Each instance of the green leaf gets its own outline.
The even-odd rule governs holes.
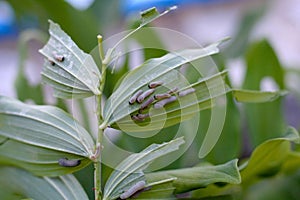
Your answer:
[[[228,161],[238,157],[241,151],[241,136],[242,138],[241,129],[241,114],[235,102],[232,94],[227,95],[226,117],[224,126],[216,144],[204,159],[210,163],[215,164],[213,165],[224,163]],[[203,132],[207,132],[210,122],[211,118],[211,114],[210,110],[205,110],[200,113],[201,119],[201,123],[199,123],[198,133],[195,140],[199,146],[202,144],[203,140],[206,135],[202,134]]]
[[[140,26],[144,26],[150,23],[156,19],[168,13],[168,12],[177,8],[178,7],[175,6],[171,7],[162,13],[159,13],[155,7],[150,8],[141,12],[140,15],[141,13],[142,22]]]
[[[251,186],[248,190],[243,192],[243,195],[241,199],[246,200],[284,200],[284,199],[291,200],[296,200],[298,199],[300,194],[299,190],[300,184],[300,172],[299,170],[294,173],[287,176],[280,175],[273,178],[270,178],[262,180]]]
[[[191,88],[195,88],[195,92],[191,95],[180,97],[175,102],[168,104],[162,109],[152,109],[154,105],[148,106],[150,107],[143,112],[149,113],[150,117],[144,121],[138,121],[134,122],[131,118],[131,115],[137,114],[140,107],[140,104],[133,105],[129,105],[127,101],[121,104],[127,107],[127,110],[117,110],[115,115],[124,115],[126,116],[116,122],[117,123],[111,125],[111,127],[120,129],[124,131],[131,132],[135,132],[148,131],[160,129],[163,127],[168,127],[175,124],[179,123],[192,117],[201,110],[206,109],[212,107],[216,98],[225,94],[228,90],[224,86],[223,78],[224,72],[222,72],[200,80],[192,84],[187,86],[183,86],[178,80],[176,84],[179,87],[181,87],[178,92]],[[166,88],[158,88],[156,93],[166,93],[168,89]],[[125,115],[126,111],[132,113]],[[170,84],[175,84],[175,79]],[[145,91],[147,86],[144,85]],[[155,104],[158,101],[154,101]]]
[[[163,93],[176,86],[178,86],[180,91],[192,86],[183,78],[181,73],[176,70],[178,68],[182,65],[191,61],[205,57],[219,52],[218,46],[219,42],[200,49],[189,49],[167,54],[162,57],[148,60],[144,64],[130,72],[123,80],[120,85],[107,101],[104,108],[103,114],[106,125],[111,125],[117,122],[123,118],[130,121],[130,114],[138,110],[140,106],[136,104],[134,105],[129,105],[128,102],[133,94],[140,89],[146,90],[148,83],[156,80],[160,80],[164,82],[164,87],[160,87],[155,91],[158,93]],[[206,77],[195,84],[195,86],[204,87],[206,83],[203,81],[210,81],[211,77],[214,81],[206,87],[214,87],[210,89],[221,90],[224,85],[219,85],[223,83],[221,76],[222,77],[223,72],[210,77]],[[186,105],[189,104],[192,111],[198,103],[195,95],[189,95],[195,97],[186,99]],[[199,101],[210,101],[211,98],[206,98],[205,94]],[[201,94],[201,91],[195,90]],[[140,131],[144,129],[141,126]],[[207,94],[207,90],[203,93]],[[172,111],[176,111],[176,109],[172,109]],[[219,93],[215,92],[214,95]]]
[[[298,170],[300,167],[300,152],[290,152],[282,166],[282,171],[287,174],[289,174],[293,173],[293,172]]]
[[[62,176],[54,178],[42,177],[38,177],[34,176],[28,172],[17,168],[9,167],[4,167],[0,166],[0,199],[8,199],[12,200],[23,199],[29,199],[58,200],[89,200],[85,192],[79,183],[73,175]]]
[[[171,152],[176,151],[179,147],[179,146],[185,142],[182,138],[178,138],[169,142],[161,144],[153,144],[148,147],[139,153],[133,154],[128,157],[116,167],[116,168],[108,179],[104,189],[103,200],[111,199],[115,199],[119,197],[123,192],[127,190],[133,185],[139,181],[145,180],[143,170],[145,169],[156,159]]]
[[[286,160],[290,154],[291,148],[291,142],[295,142],[300,143],[300,138],[298,132],[293,128],[289,128],[286,133],[284,137],[281,138],[271,139],[263,143],[256,148],[253,152],[245,168],[241,172],[242,179],[244,184],[248,184],[260,177],[271,176],[277,173]]]
[[[245,53],[246,50],[249,45],[250,36],[251,36],[253,30],[255,30],[254,28],[257,23],[263,15],[264,14],[267,7],[267,3],[261,2],[261,4],[255,8],[245,12],[242,17],[238,20],[240,21],[238,27],[237,31],[233,37],[229,45],[225,49],[223,54],[228,58],[237,58]]]
[[[224,164],[215,166],[201,166],[197,167],[180,169],[164,171],[157,172],[146,174],[146,179],[149,184],[165,179],[176,178],[173,182],[173,186],[176,188],[175,191],[176,194],[190,191],[208,186],[210,184],[222,182],[223,183],[239,184],[241,181],[241,179],[237,165],[237,158]]]
[[[237,101],[247,103],[257,103],[273,101],[277,99],[282,96],[286,95],[288,93],[285,91],[273,91],[275,92],[267,91],[263,91],[245,90],[233,89],[232,91],[233,95]]]
[[[16,165],[31,171],[36,174],[41,175],[49,175],[54,176],[60,174],[70,173],[83,167],[90,163],[89,157],[93,155],[94,143],[89,133],[77,122],[66,113],[58,108],[50,106],[43,106],[27,105],[11,98],[0,96],[0,136],[8,139],[2,141],[0,147],[1,151],[0,156],[0,162]],[[78,159],[82,161],[80,165],[76,167],[63,167],[58,164],[58,160],[65,157],[69,159]]]
[[[278,86],[279,90],[285,90],[284,77],[284,72],[282,67],[277,57],[275,52],[270,44],[267,40],[262,40],[251,45],[247,51],[246,55],[246,59],[247,69],[245,78],[243,88],[253,90],[261,90],[261,81],[265,78],[271,78]],[[263,142],[268,139],[280,137],[284,131],[285,127],[284,115],[282,107],[282,98],[278,98],[278,100],[264,104],[250,104],[244,105],[247,119],[247,124],[250,137],[250,140],[254,147],[257,146]]]
[[[81,98],[99,94],[100,92],[98,88],[100,80],[100,73],[91,55],[84,53],[60,27],[59,25],[49,20],[50,26],[49,30],[50,38],[48,42],[39,52],[46,57],[44,67],[42,72],[43,80],[54,88],[54,96],[61,98]],[[58,59],[59,56],[63,56],[63,59]]]

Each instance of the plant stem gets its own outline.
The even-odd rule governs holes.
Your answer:
[[[105,58],[102,43],[102,36],[98,35],[97,37],[98,41],[99,52],[102,64],[101,74],[101,78],[100,82],[99,87],[100,94],[96,97],[97,99],[97,107],[98,127],[98,131],[96,148],[96,152],[98,151],[97,157],[96,158],[94,164],[95,171],[94,172],[95,200],[101,200],[102,198],[102,183],[101,185],[102,179],[102,173],[101,164],[102,166],[101,160],[102,160],[101,156],[101,152],[103,137],[104,131],[106,127],[102,125],[103,121],[102,110],[102,94],[104,89],[106,78],[106,74],[107,62],[105,62]]]

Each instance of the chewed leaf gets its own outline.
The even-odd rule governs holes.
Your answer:
[[[162,144],[153,144],[148,147],[139,153],[133,154],[127,158],[122,162],[118,165],[109,178],[105,186],[104,191],[104,195],[103,199],[105,200],[118,198],[124,191],[126,191],[138,182],[141,181],[145,181],[143,170],[147,168],[154,160],[162,156],[172,152],[178,150],[179,146],[185,142],[182,138],[179,138]]]
[[[163,81],[164,83],[163,87],[159,87],[158,92],[164,92],[176,86],[180,89],[188,88],[189,84],[188,83],[181,73],[176,70],[182,65],[201,58],[212,55],[219,52],[218,45],[221,43],[216,43],[211,45],[204,48],[196,49],[188,49],[180,51],[167,54],[163,57],[152,59],[147,61],[139,67],[130,72],[123,80],[120,85],[107,101],[104,108],[103,114],[106,125],[111,125],[125,117],[130,115],[133,112],[139,109],[137,105],[129,105],[128,102],[133,95],[140,89],[145,90],[148,88],[148,84],[153,81]]]
[[[0,96],[0,141],[1,139],[0,147],[1,151],[0,155],[2,163],[15,165],[31,171],[36,174],[43,175],[47,174],[52,176],[71,172],[82,168],[91,162],[89,158],[93,155],[94,143],[89,133],[77,122],[66,113],[60,109],[50,106],[42,106],[28,105],[13,99],[6,97]],[[68,168],[58,164],[61,158],[80,160],[80,165]]]
[[[0,169],[0,199],[30,199],[57,200],[88,200],[88,197],[84,190],[80,184],[73,175],[69,175],[52,178],[46,177],[37,177],[26,171],[17,168],[9,167],[5,167],[1,166]],[[16,193],[19,196],[16,198]]]
[[[141,12],[140,15],[141,13],[142,22],[140,26],[143,26],[147,24],[164,15],[168,13],[169,11],[174,10],[178,7],[175,6],[173,6],[171,7],[162,13],[159,13],[155,7],[150,8]]]
[[[100,93],[98,88],[100,80],[100,73],[91,55],[84,53],[60,27],[59,25],[49,20],[50,26],[49,30],[50,36],[48,43],[41,49],[38,51],[46,57],[44,67],[42,73],[43,81],[50,85],[54,88],[54,95],[60,98],[81,98],[99,94]]]

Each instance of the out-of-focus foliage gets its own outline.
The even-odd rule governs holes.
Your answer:
[[[245,60],[246,58],[247,69],[245,78],[243,88],[248,89],[257,90],[261,89],[261,87],[265,78],[271,78],[268,80],[273,80],[275,85],[280,89],[285,89],[284,76],[284,72],[274,51],[270,44],[267,40],[262,40],[251,45],[247,51]],[[282,106],[282,98],[280,98],[271,103],[256,104],[246,105],[245,110],[247,118],[247,125],[251,141],[254,146],[256,146],[267,139],[273,138],[281,136],[284,129],[284,118]]]

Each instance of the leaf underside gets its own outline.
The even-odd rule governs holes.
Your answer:
[[[84,53],[72,40],[60,27],[59,25],[49,20],[50,26],[49,30],[50,38],[46,45],[38,51],[46,57],[42,73],[43,81],[48,84],[54,88],[54,96],[61,98],[81,98],[100,94],[98,87],[100,79],[100,73],[91,55]],[[61,60],[62,56],[64,58]]]
[[[119,197],[121,193],[129,189],[133,185],[139,181],[145,180],[143,170],[148,167],[149,164],[156,159],[171,152],[176,151],[179,147],[185,141],[181,138],[180,138],[161,144],[153,144],[148,147],[139,153],[133,154],[127,158],[117,166],[114,172],[110,176],[105,186],[104,191],[104,199],[115,199]]]
[[[11,164],[24,168],[38,175],[49,175],[53,176],[77,170],[85,166],[90,163],[89,157],[93,154],[94,144],[93,140],[88,132],[77,122],[66,113],[58,108],[50,106],[42,106],[28,105],[13,99],[6,97],[0,96],[0,138],[2,138],[2,143],[0,143],[0,155],[2,163]],[[77,167],[71,168],[67,168],[59,165],[58,160],[65,157],[71,159],[77,159],[81,160],[81,164]]]
[[[9,167],[0,167],[0,199],[8,199],[13,200],[29,198],[31,199],[56,200],[88,200],[88,197],[83,189],[79,183],[73,175],[69,175],[52,178],[46,177],[38,177],[34,176],[28,172],[17,168]]]

